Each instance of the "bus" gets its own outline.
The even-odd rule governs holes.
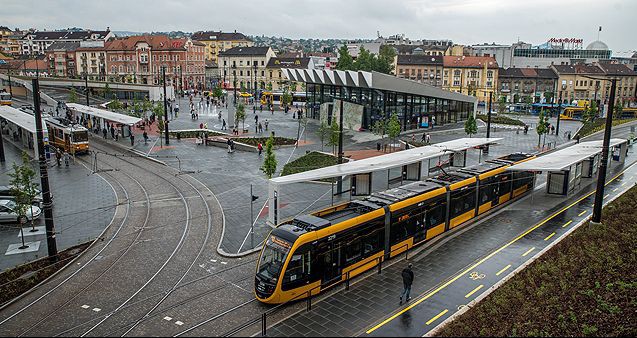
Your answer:
[[[622,114],[621,118],[626,119],[628,119],[637,118],[637,108],[623,108],[622,110]]]
[[[0,105],[3,106],[11,106],[12,104],[12,99],[10,93],[6,92],[7,91],[4,91],[0,92]]]
[[[74,124],[68,119],[57,117],[52,117],[45,120],[48,128],[49,136],[49,143],[56,148],[61,148],[72,154],[88,153],[89,149],[88,134],[88,130],[84,127],[78,124]]]

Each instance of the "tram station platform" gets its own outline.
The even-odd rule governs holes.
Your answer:
[[[411,292],[412,300],[401,305],[398,300],[402,289],[401,271],[408,265],[404,258],[391,260],[379,275],[375,269],[361,278],[354,279],[349,289],[340,286],[314,299],[311,312],[303,310],[267,328],[267,336],[425,336],[451,316],[470,305],[497,284],[501,283],[572,231],[591,217],[594,199],[595,179],[582,179],[580,192],[566,197],[546,193],[544,185],[536,187],[533,193],[518,201],[483,217],[477,221],[458,228],[409,254],[409,262],[413,264],[415,279]],[[604,202],[608,203],[637,183],[637,155],[634,149],[629,149],[625,164],[613,165],[609,170]]]

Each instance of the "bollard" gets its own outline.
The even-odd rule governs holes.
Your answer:
[[[307,312],[310,312],[311,310],[311,292],[312,291],[308,292],[307,303]]]
[[[346,282],[345,287],[346,285],[346,290],[349,290],[350,288],[350,272],[347,272],[346,277]]]
[[[382,259],[383,258],[379,257],[378,270],[378,274],[381,274],[382,270]]]

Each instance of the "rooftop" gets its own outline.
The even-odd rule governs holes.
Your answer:
[[[488,68],[495,69],[499,68],[497,62],[494,57],[472,56],[443,56],[443,62],[445,67],[466,68],[484,68],[485,64]]]
[[[598,67],[594,65],[577,64],[575,65],[554,65],[552,66],[558,74],[604,74],[604,72]]]
[[[24,38],[30,37],[34,40],[92,40],[94,36],[96,39],[106,39],[110,32],[109,30],[103,31],[94,31],[89,30],[85,31],[38,31],[26,34]]]
[[[499,72],[499,77],[507,78],[530,78],[553,79],[557,79],[558,77],[556,73],[552,69],[548,68],[509,68],[505,69],[500,67]]]
[[[637,73],[624,64],[602,63],[601,62],[598,66],[601,68],[606,75],[625,76],[637,76]]]
[[[234,32],[230,32],[230,33],[218,31],[219,32],[211,31],[200,31],[192,34],[191,38],[194,40],[203,41],[252,41],[242,33]]]
[[[271,48],[269,47],[235,47],[219,53],[219,57],[226,56],[265,56]]]
[[[397,55],[397,65],[432,65],[443,66],[443,57],[438,55],[434,56],[430,55]]]
[[[185,46],[189,39],[181,38],[171,38],[166,35],[142,35],[140,36],[134,36],[112,39],[106,42],[104,48],[107,50],[119,51],[121,50],[125,51],[134,50],[138,44],[145,43],[149,45],[152,50],[184,50]],[[196,42],[197,46],[201,44],[200,42]]]

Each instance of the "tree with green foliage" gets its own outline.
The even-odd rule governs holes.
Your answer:
[[[110,87],[108,83],[105,84],[104,93],[104,98],[108,99],[112,98],[113,94],[113,92]]]
[[[328,137],[327,144],[328,145],[332,147],[332,152],[335,156],[336,154],[336,148],[339,144],[339,140],[340,130],[339,124],[334,120],[333,120],[331,125],[330,130]]]
[[[544,92],[544,96],[545,100],[546,103],[550,103],[553,102],[554,94],[555,93],[551,92],[547,91],[548,92]]]
[[[264,172],[268,179],[271,179],[275,173],[278,165],[273,148],[274,140],[274,136],[273,138],[272,134],[266,142],[265,153],[265,157],[264,162],[261,168],[262,171]]]
[[[593,123],[598,113],[597,103],[593,101],[590,106],[586,109],[584,110],[583,115],[583,122],[586,123]]]
[[[545,114],[543,109],[542,109],[539,114],[538,123],[536,129],[539,138],[538,141],[538,148],[540,147],[542,135],[544,135],[548,133],[548,118]]]
[[[381,136],[381,143],[385,144],[384,143],[384,139],[387,129],[387,123],[385,119],[377,119],[372,126],[372,132],[373,134]]]
[[[331,130],[330,126],[323,120],[322,120],[319,127],[317,131],[317,133],[321,142],[321,143],[322,148],[321,150],[322,152],[325,144],[326,139],[327,140]]]
[[[218,99],[222,97],[223,95],[223,89],[222,91],[221,87],[218,86],[214,88],[212,92],[212,96]]]
[[[68,102],[69,101],[71,103],[78,103],[78,96],[76,91],[75,88],[71,88],[69,94]]]
[[[268,82],[270,83],[267,83],[266,87],[267,91],[271,91],[273,90],[273,86],[272,82]]]
[[[401,132],[401,127],[400,122],[396,113],[394,112],[391,116],[388,123],[387,124],[387,133],[391,140],[392,140],[392,144],[394,144],[399,136]],[[393,147],[392,150],[393,152]]]
[[[291,105],[293,97],[291,93],[286,88],[282,94],[281,97],[281,103],[285,106]]]
[[[623,114],[623,103],[621,99],[619,99],[614,108],[614,112],[613,117],[615,119],[621,119]]]
[[[500,100],[498,101],[498,105],[497,110],[499,114],[503,114],[506,113],[506,96],[501,96]]]
[[[107,104],[107,108],[111,110],[115,110],[115,111],[123,109],[123,105],[122,102],[116,99]]]
[[[373,70],[386,74],[390,74],[394,69],[394,60],[396,56],[396,52],[394,48],[388,45],[382,45],[379,52],[375,69]]]
[[[21,220],[26,221],[30,216],[31,220],[32,230],[35,231],[35,226],[33,220],[33,201],[38,193],[38,185],[33,182],[36,176],[35,172],[31,166],[29,157],[27,153],[23,151],[22,156],[22,164],[13,163],[13,173],[8,174],[11,178],[10,182],[12,195],[15,196],[15,211],[18,216],[18,221]],[[24,236],[22,232],[23,247],[24,245]]]
[[[239,120],[240,121],[241,121],[243,125],[243,130],[245,130],[245,121],[246,117],[245,106],[243,103],[239,103],[236,108],[235,115],[235,125],[237,125]]]
[[[354,66],[354,61],[352,57],[349,52],[348,48],[345,44],[339,49],[338,54],[339,57],[336,65],[336,69],[339,70],[355,70]]]
[[[528,95],[523,97],[523,101],[525,105],[527,108],[531,105],[533,101],[532,97]]]
[[[468,119],[466,120],[464,128],[465,128],[465,133],[469,135],[471,139],[473,134],[477,134],[478,130],[477,123],[475,118],[473,114],[469,114]]]

